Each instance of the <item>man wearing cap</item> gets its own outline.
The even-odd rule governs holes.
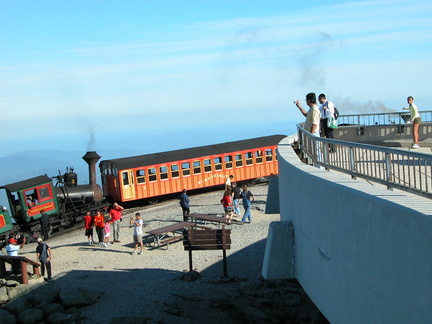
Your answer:
[[[15,238],[10,238],[8,242],[9,243],[6,247],[6,251],[8,256],[18,256],[18,251],[22,248],[23,248],[26,242],[26,238],[24,237],[22,242],[21,245],[18,246],[17,241]]]
[[[45,280],[48,281],[52,281],[51,262],[52,256],[52,252],[49,246],[45,243],[42,242],[44,241],[40,238],[39,237],[37,241],[38,245],[36,248],[37,259],[40,261],[41,265],[41,273],[43,277],[45,273],[45,268],[46,268],[48,276],[49,277]]]
[[[9,239],[8,243],[9,243],[6,247],[6,251],[8,256],[18,256],[18,251],[22,248],[23,248],[26,242],[26,238],[24,237],[22,242],[21,245],[17,245],[17,240],[13,237]],[[21,266],[19,260],[15,260],[11,263],[12,267],[12,273],[20,273]]]

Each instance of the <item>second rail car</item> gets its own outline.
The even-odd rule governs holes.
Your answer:
[[[198,147],[130,157],[101,161],[99,165],[101,173],[104,195],[114,201],[127,202],[171,194],[179,192],[183,189],[192,190],[215,186],[224,184],[229,175],[233,175],[235,181],[243,181],[278,174],[277,155],[277,145],[286,135],[274,135],[263,137]]]

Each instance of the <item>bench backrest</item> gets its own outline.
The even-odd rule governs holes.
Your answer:
[[[185,231],[184,236],[184,242],[183,242],[185,250],[211,250],[230,249],[231,245],[231,240],[230,236],[231,230],[223,228],[224,229],[206,229],[202,230],[196,229],[192,229]]]

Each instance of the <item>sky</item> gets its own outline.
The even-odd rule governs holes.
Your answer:
[[[304,118],[292,102],[298,98],[302,103],[307,92],[325,93],[342,114],[400,111],[406,104],[406,97],[411,94],[420,110],[431,110],[429,104],[432,100],[432,2],[419,0],[405,1],[318,1],[256,0],[148,1],[109,0],[17,1],[0,0],[0,103],[2,126],[0,137],[0,156],[9,156],[19,152],[45,150],[80,151],[95,150],[111,156],[102,156],[107,159],[231,141],[274,134],[293,134]]]

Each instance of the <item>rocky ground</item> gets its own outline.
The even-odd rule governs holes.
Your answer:
[[[261,274],[262,263],[269,223],[279,220],[279,215],[268,215],[264,214],[267,197],[267,185],[257,185],[250,188],[256,199],[252,209],[253,223],[241,225],[236,222],[231,226],[232,249],[227,251],[228,278],[223,276],[222,251],[193,251],[193,266],[196,272],[189,273],[188,252],[184,251],[182,243],[170,244],[169,248],[149,245],[142,255],[130,255],[133,250],[132,237],[133,230],[129,223],[129,219],[136,211],[140,211],[144,222],[144,231],[161,227],[182,220],[181,211],[177,201],[170,201],[148,207],[125,210],[120,237],[121,242],[109,247],[97,245],[87,245],[83,228],[63,235],[51,238],[48,242],[53,251],[53,268],[55,284],[60,290],[81,287],[91,291],[101,292],[101,297],[94,304],[80,308],[82,323],[256,323],[328,323],[295,280],[263,280]],[[216,215],[222,215],[223,209],[219,202],[222,197],[221,191],[191,196],[191,212]],[[20,254],[35,259],[36,244],[27,244]]]

